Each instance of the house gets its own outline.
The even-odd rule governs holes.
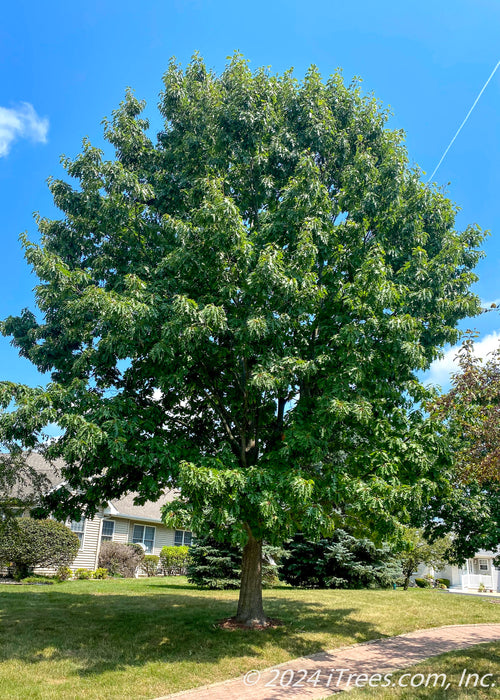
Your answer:
[[[500,555],[500,548],[497,552],[480,550],[474,557],[469,559],[461,566],[449,564],[440,571],[435,572],[424,566],[419,567],[419,571],[416,577],[421,577],[429,573],[436,578],[444,578],[450,580],[450,591],[454,592],[465,591],[476,592],[481,589],[487,591],[500,592],[500,567],[494,566],[494,558]]]
[[[70,521],[66,523],[80,540],[80,549],[70,568],[74,571],[79,568],[95,570],[98,566],[100,549],[103,542],[112,541],[126,544],[131,542],[141,544],[147,554],[159,555],[164,546],[190,545],[192,536],[189,530],[175,530],[164,525],[161,520],[161,506],[175,498],[177,492],[169,491],[157,502],[147,502],[143,505],[134,505],[134,494],[130,494],[103,504],[94,517]],[[56,460],[52,465],[39,454],[31,453],[27,458],[28,464],[38,473],[46,477],[48,485],[55,489],[63,483],[61,476],[62,460]],[[36,570],[44,574],[45,570]]]

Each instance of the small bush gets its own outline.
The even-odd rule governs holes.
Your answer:
[[[126,578],[133,578],[144,557],[144,552],[140,546],[124,544],[111,541],[102,543],[98,562],[100,568],[106,568],[110,576],[120,576]]]
[[[148,577],[156,575],[158,571],[160,558],[158,555],[145,555],[145,556],[142,562],[141,567]]]
[[[78,568],[75,573],[75,577],[80,580],[87,580],[92,578],[92,573],[89,569],[85,568]]]
[[[431,581],[427,579],[417,578],[415,580],[415,584],[420,588],[430,588],[431,586]]]
[[[100,579],[100,580],[108,578],[108,572],[107,568],[99,567],[92,574],[92,578],[96,579]]]
[[[59,582],[65,581],[71,578],[73,574],[71,569],[69,567],[65,566],[60,566],[57,570],[55,577]]]
[[[186,573],[186,570],[188,561],[189,547],[187,546],[164,546],[161,551],[160,555],[161,565],[163,570],[166,575],[182,575]]]
[[[32,575],[22,579],[22,584],[33,584],[52,585],[54,584],[54,580],[48,577],[44,576],[36,575]]]
[[[444,585],[445,588],[449,588],[450,586],[450,580],[445,578],[440,578],[436,579],[437,584],[441,584]]]

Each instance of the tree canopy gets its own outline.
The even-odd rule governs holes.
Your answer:
[[[476,480],[480,483],[493,481],[500,482],[500,348],[496,349],[484,360],[475,353],[474,339],[477,334],[469,332],[457,354],[459,369],[452,375],[452,388],[434,403],[434,411],[448,426],[454,442],[454,462],[461,482]]]
[[[496,550],[500,542],[500,350],[496,350],[484,359],[478,356],[475,345],[476,333],[468,332],[457,354],[459,368],[452,377],[452,384],[450,390],[438,398],[431,407],[433,418],[441,421],[452,458],[454,477],[449,483],[432,509],[433,518],[428,519],[426,530],[432,536],[449,532],[453,534],[450,550],[455,560],[461,561],[476,554],[481,549]]]
[[[244,545],[239,620],[263,620],[259,578],[262,540],[278,544],[299,530],[305,534],[331,533],[340,523],[353,530],[367,526],[389,537],[430,496],[443,472],[439,462],[445,456],[433,423],[419,407],[426,393],[416,375],[434,360],[443,344],[457,342],[457,320],[477,313],[479,300],[470,291],[482,235],[475,226],[458,233],[454,228],[455,207],[441,192],[422,183],[418,169],[410,167],[401,132],[387,128],[388,114],[373,97],[362,95],[358,82],[346,86],[339,72],[324,82],[314,66],[300,82],[289,72],[277,76],[262,68],[253,73],[240,55],[235,55],[220,76],[208,70],[199,55],[184,70],[173,61],[166,73],[159,106],[164,126],[153,142],[142,103],[130,91],[103,131],[116,153],[110,161],[86,139],[80,156],[62,161],[74,184],[52,179],[49,185],[62,219],[39,218],[40,244],[23,239],[27,259],[40,280],[36,288],[37,315],[27,309],[2,324],[20,353],[53,379],[44,391],[3,383],[0,396],[5,407],[14,399],[18,409],[1,417],[2,436],[34,448],[46,423],[57,422],[63,435],[44,450],[48,457],[63,457],[68,488],[47,501],[57,515],[95,510],[102,501],[132,490],[143,500],[160,498],[165,487],[180,488],[179,500],[165,508],[166,521],[201,531],[227,529]]]

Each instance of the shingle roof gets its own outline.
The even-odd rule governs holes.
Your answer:
[[[138,495],[134,493],[129,493],[117,499],[113,499],[108,503],[115,515],[129,516],[132,518],[161,521],[161,507],[166,503],[173,501],[178,492],[174,490],[168,490],[155,502],[149,501],[142,505],[134,505],[134,498]],[[63,483],[62,470],[64,463],[63,459],[58,459],[53,462],[49,462],[41,455],[37,453],[30,453],[25,459],[28,464],[39,474],[44,475],[52,488]]]
[[[154,502],[149,501],[142,505],[134,505],[134,497],[138,494],[130,493],[118,499],[114,499],[110,501],[110,505],[121,515],[125,515],[137,518],[143,518],[157,521],[161,521],[161,508],[165,503],[172,502],[176,496],[178,492],[173,490],[169,490],[162,495],[158,501]]]

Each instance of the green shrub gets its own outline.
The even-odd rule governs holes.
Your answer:
[[[57,570],[56,574],[55,575],[56,580],[60,582],[67,580],[71,578],[73,574],[71,569],[69,567],[65,566],[60,566]]]
[[[92,578],[92,571],[86,568],[78,568],[75,572],[75,577],[80,580],[87,580]]]
[[[210,536],[202,536],[197,538],[190,547],[187,569],[188,580],[199,587],[213,589],[236,589],[240,586],[241,566],[241,548],[228,543],[220,543]]]
[[[24,584],[32,584],[53,585],[54,583],[54,579],[44,576],[37,575],[33,575],[23,578],[21,582]]]
[[[95,579],[104,579],[108,578],[108,571],[106,568],[100,567],[93,572],[92,573],[92,578]]]
[[[402,570],[390,548],[385,545],[379,547],[367,538],[359,539],[339,529],[330,538],[311,541],[299,535],[285,545],[285,551],[279,567],[280,578],[293,586],[308,588],[370,588],[389,587],[401,578]]]
[[[449,588],[450,586],[450,580],[445,578],[439,578],[435,581],[439,584],[443,584],[445,588]]]
[[[24,517],[11,519],[0,530],[0,561],[13,562],[16,578],[25,578],[35,566],[52,567],[67,566],[76,556],[80,547],[80,543],[77,535],[64,525],[54,520],[38,520]]]
[[[161,564],[163,571],[166,575],[182,575],[186,573],[188,559],[189,547],[184,545],[182,546],[164,546],[161,551],[160,556]]]
[[[158,572],[160,557],[157,555],[145,555],[145,556],[142,562],[141,567],[148,577],[155,576]]]
[[[415,578],[415,583],[418,587],[423,588],[430,588],[431,586],[431,581],[427,579],[419,578]]]
[[[240,587],[242,551],[240,546],[229,543],[222,543],[216,540],[211,536],[202,536],[196,538],[189,550],[189,556],[187,570],[188,580],[199,587],[213,589],[235,589]],[[268,588],[279,584],[276,561],[283,551],[279,548],[263,544],[262,573],[262,586]]]
[[[142,548],[135,544],[131,545],[110,541],[102,543],[99,556],[99,568],[106,568],[111,576],[120,576],[126,578],[130,578],[134,576],[144,557],[144,552]]]

